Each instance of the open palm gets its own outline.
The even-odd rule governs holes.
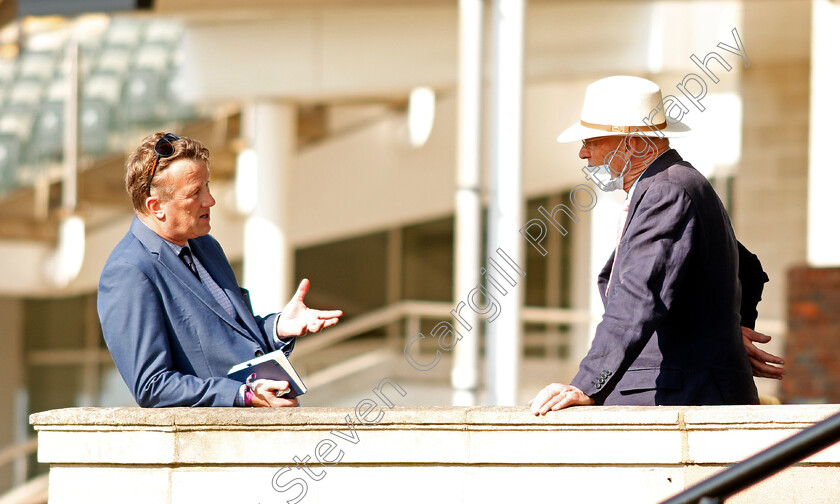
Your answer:
[[[303,301],[310,287],[309,279],[303,279],[294,295],[281,312],[277,325],[277,333],[280,338],[305,335],[309,333],[314,333],[338,323],[338,319],[344,314],[341,310],[318,310],[307,307]]]

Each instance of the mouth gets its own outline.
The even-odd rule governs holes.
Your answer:
[[[210,213],[208,212],[202,214],[198,217],[202,220],[208,220],[209,222],[210,217]]]

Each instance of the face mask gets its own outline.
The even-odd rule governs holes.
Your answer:
[[[596,186],[605,192],[610,192],[615,190],[624,188],[624,178],[630,167],[630,162],[625,153],[616,150],[606,155],[603,164],[592,166],[585,166],[581,169],[586,175],[586,179],[594,182]],[[617,156],[623,165],[619,172],[618,176],[614,176],[616,171],[611,168],[612,163]]]

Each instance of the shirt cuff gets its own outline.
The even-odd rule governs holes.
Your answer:
[[[293,337],[288,337],[281,339],[278,335],[278,331],[279,319],[280,315],[279,312],[275,319],[273,335],[272,339],[275,350],[282,350],[287,357],[290,355],[295,345],[297,338]]]
[[[279,349],[282,343],[279,337],[278,325],[279,325],[280,314],[279,312],[275,318],[273,336],[273,340],[275,349]]]
[[[245,394],[246,386],[244,383],[240,388],[236,397],[235,400],[234,406],[243,407],[245,406],[245,402],[244,398]]]

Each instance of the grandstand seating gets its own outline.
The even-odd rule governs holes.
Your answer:
[[[186,121],[200,118],[198,108],[180,99],[178,67],[180,43],[184,30],[182,25],[173,21],[114,16],[93,23],[83,18],[66,20],[60,28],[51,27],[29,32],[22,28],[17,56],[0,58],[0,195],[32,184],[35,173],[45,173],[48,166],[62,161],[65,120],[65,107],[70,80],[67,50],[73,40],[79,44],[80,88],[79,92],[80,156],[93,157],[121,151],[126,138],[131,138],[133,132],[165,127],[175,121]]]

